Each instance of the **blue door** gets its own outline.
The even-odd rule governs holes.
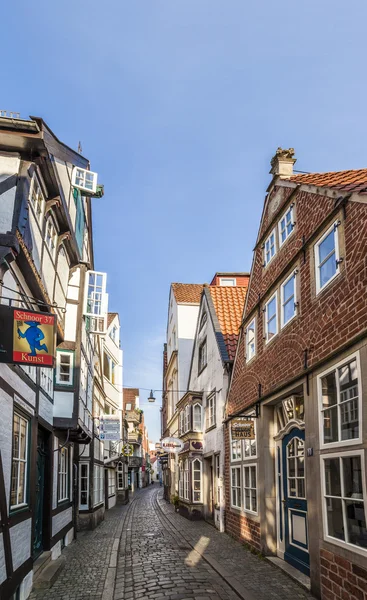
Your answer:
[[[307,516],[307,507],[305,477],[305,431],[295,428],[283,438],[282,444],[283,462],[283,500],[284,506],[285,560],[304,573],[309,575],[308,529]]]

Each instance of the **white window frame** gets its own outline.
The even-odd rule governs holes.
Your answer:
[[[202,430],[202,408],[201,404],[197,402],[193,405],[192,414],[192,419],[193,423],[192,430],[196,432],[201,432]],[[195,408],[198,407],[200,411],[200,424],[198,428],[196,423],[195,425]]]
[[[216,393],[215,391],[209,395],[206,400],[206,417],[207,415],[206,429],[212,428],[212,427],[216,426]]]
[[[254,419],[254,425],[255,439],[253,440],[246,439],[242,440],[243,444],[242,445],[242,460],[247,462],[248,461],[252,461],[257,458],[257,426],[256,419]],[[254,445],[255,449],[255,454],[251,456],[251,449]],[[246,448],[248,447],[250,451],[250,455],[246,457]],[[244,415],[245,419],[246,417],[254,416],[254,413],[250,413],[252,414]]]
[[[241,439],[234,439],[232,438],[232,434],[230,434],[230,462],[233,463],[237,463],[241,461],[242,459],[243,452],[242,441]],[[236,458],[233,458],[233,444],[237,444],[237,449],[239,446],[240,452],[240,456]]]
[[[107,469],[108,473],[107,477],[108,487],[108,497],[114,496],[116,493],[116,481],[115,470],[109,469]]]
[[[204,369],[207,365],[207,349],[208,351],[207,344],[207,339],[206,336],[199,345],[198,352],[198,373],[200,374]],[[205,364],[203,363],[202,358],[202,350],[205,346]]]
[[[297,315],[297,291],[296,278],[297,276],[295,272],[294,272],[286,278],[282,283],[280,287],[280,296],[281,300],[280,303],[280,307],[281,329],[282,329],[290,323]],[[293,300],[294,306],[293,311],[293,315],[286,323],[284,320],[284,289],[287,284],[293,277]]]
[[[294,230],[294,222],[293,207],[294,209],[293,203],[283,214],[278,223],[279,248],[281,248],[283,245],[292,234]],[[282,223],[283,219],[286,219],[286,215],[290,212],[291,215],[290,222],[292,226],[291,232],[287,234],[287,226],[285,223],[285,230],[286,236],[284,240],[282,242]]]
[[[322,504],[323,526],[323,532],[324,540],[341,547],[349,549],[358,554],[365,556],[367,555],[367,548],[364,548],[328,535],[327,530],[327,525],[326,498],[331,496],[326,496],[326,483],[324,463],[325,459],[338,459],[340,463],[342,458],[353,457],[360,457],[361,462],[363,501],[364,508],[366,519],[367,517],[367,500],[366,477],[364,454],[364,449],[359,450],[349,451],[339,453],[329,453],[320,455],[321,484],[322,486]],[[342,494],[339,498],[342,500],[343,520],[343,526],[346,522],[345,510],[344,506],[345,498]],[[341,463],[340,469],[341,477],[341,490],[343,493],[344,481],[342,472],[343,468]],[[347,498],[350,500],[353,498]]]
[[[182,460],[179,464],[179,496],[180,498],[184,498],[184,476],[183,463]]]
[[[20,483],[20,464],[23,463],[24,465],[23,494],[22,501],[10,506],[10,510],[12,511],[28,505],[27,493],[28,481],[28,469],[29,435],[30,425],[29,420],[19,413],[18,411],[14,410],[12,422],[13,427],[12,434],[12,446],[11,473],[10,496],[10,503],[11,501],[12,475],[14,461],[17,462],[18,466],[17,477],[17,501],[19,498],[19,494],[21,486]],[[19,432],[22,420],[26,424],[25,443],[25,458],[20,458],[20,447],[21,437],[19,434],[18,447],[18,453],[19,457],[14,457],[14,418],[16,415],[19,419]],[[6,516],[2,515],[4,519]]]
[[[269,343],[276,337],[279,332],[278,317],[278,290],[276,290],[265,304],[265,344]],[[269,322],[268,317],[268,309],[269,305],[272,301],[275,297],[275,304],[276,308],[275,315],[276,331],[274,335],[270,338],[269,339],[268,322]]]
[[[254,317],[247,326],[245,331],[246,341],[246,362],[249,363],[256,355],[256,349],[257,351],[256,342],[256,317]],[[252,326],[253,326],[254,336],[253,340],[254,346],[254,350],[250,357],[250,350],[249,333]]]
[[[337,447],[342,447],[354,445],[362,443],[363,414],[362,409],[362,399],[363,393],[359,350],[355,353],[351,354],[321,373],[317,377],[317,381],[319,416],[319,429],[320,449],[329,449]],[[358,438],[343,440],[339,440],[335,442],[324,442],[323,419],[323,412],[328,409],[323,409],[322,404],[322,378],[326,376],[333,371],[337,372],[339,368],[353,361],[355,359],[356,360],[358,379],[358,390],[359,396],[358,400],[359,430],[359,434]],[[339,411],[340,403],[340,389],[337,381],[337,399],[336,410]],[[341,424],[340,416],[338,411],[338,436],[340,439],[341,430],[340,428]]]
[[[236,278],[231,278],[221,277],[219,280],[219,285],[222,286],[228,286],[235,287],[236,285]],[[228,283],[229,282],[231,283]]]
[[[49,214],[46,219],[45,230],[45,234],[44,241],[47,248],[51,256],[53,261],[55,260],[57,244],[58,234],[55,222],[51,214]],[[51,225],[51,234],[52,235],[48,236],[49,232],[49,226]]]
[[[181,410],[179,414],[179,432],[181,436],[184,432],[185,434],[185,411],[183,410]]]
[[[84,305],[83,314],[91,319],[91,332],[103,334],[107,332],[107,319],[108,295],[106,292],[106,287],[107,275],[105,272],[91,271],[86,272],[84,294]],[[97,285],[97,278],[101,278],[101,285]],[[92,282],[93,275],[95,279],[93,283]]]
[[[81,462],[79,466],[79,509],[82,510],[88,510],[89,508],[89,484],[90,470],[90,466],[88,462]],[[81,498],[82,492],[86,492],[87,496],[87,503],[83,503],[81,502]],[[83,478],[87,483],[87,488],[86,490],[82,490],[81,482]],[[87,473],[86,477],[82,476],[82,467],[86,467],[87,471]]]
[[[230,503],[232,508],[241,509],[242,507],[242,491],[241,470],[242,470],[241,465],[231,466],[230,492]],[[233,472],[234,470],[238,470],[239,474],[239,481],[238,485],[234,486],[233,485]],[[240,503],[238,504],[233,504],[233,489],[237,489],[236,496],[237,501],[238,499],[238,490],[241,497],[240,499]]]
[[[277,253],[277,241],[276,228],[275,226],[266,239],[264,243],[264,255],[263,253],[264,259],[264,266],[267,267],[276,255]],[[273,235],[274,237],[274,254],[267,261],[267,253],[266,249],[267,241],[268,243]],[[271,246],[268,247],[271,248]]]
[[[59,447],[58,452],[58,503],[64,502],[69,499],[70,492],[69,487],[69,447]]]
[[[187,404],[184,410],[184,432],[186,433],[191,430],[190,415],[190,408],[191,408],[189,404]]]
[[[94,477],[93,500],[93,505],[94,507],[104,502],[104,466],[96,464],[94,466],[93,479]]]
[[[192,462],[192,503],[195,504],[201,504],[202,502],[203,490],[203,466],[202,461],[198,458],[194,458]],[[194,490],[195,479],[194,478],[194,473],[199,471],[200,473],[200,500],[195,500],[194,496],[197,491],[198,490]],[[200,470],[194,468],[195,463],[199,463],[200,465]]]
[[[340,260],[339,244],[338,227],[339,223],[336,220],[325,232],[314,245],[315,278],[316,280],[316,295],[322,291],[339,275],[340,271],[339,258]],[[319,248],[321,244],[325,239],[334,229],[334,245],[335,251],[336,271],[334,275],[325,283],[321,287],[320,282],[320,265]]]
[[[124,474],[124,464],[120,461],[119,460],[117,467],[117,490],[120,491],[125,489],[124,482],[125,479]],[[120,486],[120,481],[121,481],[121,485]]]
[[[189,500],[189,463],[188,459],[185,459],[184,464],[184,482],[183,497],[185,500]]]
[[[256,515],[258,514],[258,486],[257,467],[257,463],[251,462],[246,463],[242,466],[243,486],[242,484],[243,502],[243,508],[244,512]],[[256,493],[256,511],[252,509],[252,498],[250,494],[250,503],[251,507],[250,509],[246,508],[245,503],[245,489],[251,490],[255,489]],[[256,484],[255,488],[251,487],[247,488],[245,486],[245,479],[246,481],[245,473],[245,469],[249,469],[249,476],[251,480],[251,468],[255,467],[255,484]],[[252,484],[252,479],[250,483]]]
[[[72,173],[72,186],[82,191],[86,191],[90,193],[95,193],[97,189],[97,185],[98,173],[90,171],[74,165]],[[91,182],[92,180],[92,187],[87,187],[85,183],[87,175],[92,177]]]
[[[63,385],[68,386],[73,385],[74,369],[74,352],[68,351],[57,350],[56,355],[56,369],[55,380],[57,385]],[[61,360],[63,356],[68,356],[70,359],[70,367],[69,376],[68,380],[61,380]]]
[[[31,182],[28,202],[32,207],[36,220],[40,225],[44,216],[45,206],[45,196],[42,189],[38,175],[34,172]],[[36,193],[37,198],[33,201],[33,194]],[[37,186],[37,189],[35,193],[35,186]]]

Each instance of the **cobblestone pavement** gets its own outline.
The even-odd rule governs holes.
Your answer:
[[[93,531],[79,533],[77,541],[64,550],[63,555],[66,560],[65,568],[50,590],[35,590],[29,600],[157,600],[267,600],[310,600],[314,597],[267,561],[252,554],[226,534],[221,534],[212,526],[204,522],[191,522],[175,513],[173,507],[162,500],[162,490],[155,485],[136,493],[128,506],[119,506],[107,512],[103,523]],[[119,549],[117,548],[120,531],[121,535]]]

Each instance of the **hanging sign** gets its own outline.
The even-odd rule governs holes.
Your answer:
[[[100,419],[99,432],[99,439],[103,441],[117,441],[121,440],[120,429],[121,426],[119,417],[115,415],[101,415]]]
[[[180,439],[172,437],[169,437],[162,439],[161,443],[162,449],[166,452],[168,452],[176,454],[180,452],[183,448],[184,444]]]
[[[10,364],[28,364],[36,366],[48,367],[53,368],[55,357],[56,323],[57,319],[55,315],[48,313],[44,313],[4,306],[0,306],[0,362]]]
[[[232,420],[231,427],[231,431],[232,439],[251,439],[249,440],[255,439],[254,423],[253,420],[244,418],[237,418]]]
[[[123,447],[122,452],[124,456],[128,456],[129,457],[133,455],[133,450],[134,450],[132,445],[130,444],[125,444]]]

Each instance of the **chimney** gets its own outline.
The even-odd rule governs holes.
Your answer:
[[[294,148],[284,149],[278,147],[275,154],[271,160],[271,168],[270,172],[273,176],[277,176],[286,178],[293,175],[293,166],[296,162],[296,158],[294,158]]]

